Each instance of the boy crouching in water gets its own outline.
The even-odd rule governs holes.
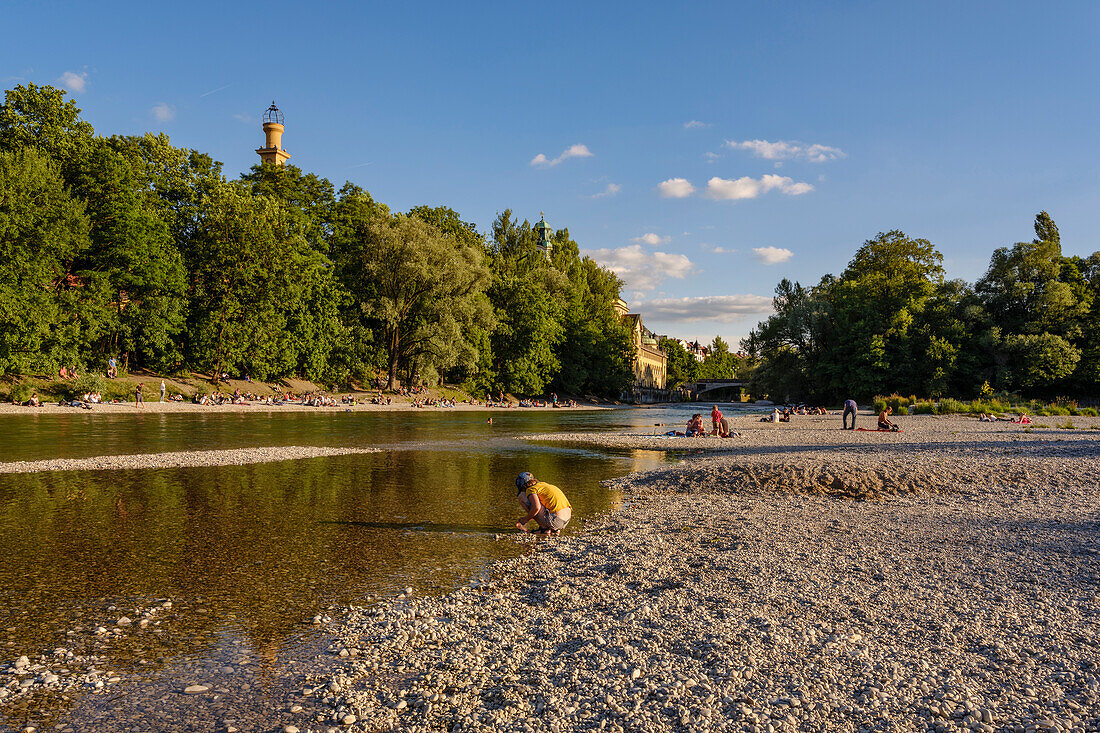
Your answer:
[[[523,472],[516,478],[517,500],[527,511],[527,515],[516,522],[516,528],[527,532],[526,525],[533,519],[538,523],[539,529],[535,532],[546,534],[559,534],[571,519],[571,506],[564,494],[558,487],[539,481],[529,472]]]

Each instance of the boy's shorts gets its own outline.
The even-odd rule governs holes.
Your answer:
[[[569,520],[564,520],[555,513],[550,513],[544,506],[536,516],[536,520],[540,525],[555,531],[559,531],[567,525]]]

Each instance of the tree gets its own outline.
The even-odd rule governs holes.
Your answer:
[[[82,147],[93,139],[94,131],[90,124],[80,119],[80,110],[73,101],[65,99],[66,91],[52,87],[29,84],[17,86],[6,92],[4,104],[0,106],[0,150],[15,151],[30,147],[36,147],[60,165],[63,171],[68,162],[77,158]]]
[[[1050,215],[1043,211],[1034,217],[1037,239],[994,250],[987,273],[976,283],[975,291],[992,320],[990,328],[995,327],[999,337],[990,339],[995,363],[1002,365],[998,375],[1001,388],[1051,388],[1055,382],[1065,379],[1081,359],[1081,350],[1073,342],[1086,346],[1094,339],[1084,334],[1092,304],[1092,289],[1079,263],[1062,257],[1059,232]],[[1083,365],[1086,370],[1091,369],[1091,356]]]
[[[666,371],[668,388],[674,389],[682,385],[696,381],[698,374],[699,363],[692,354],[688,353],[677,340],[668,338],[660,338],[657,345],[666,355]]]
[[[101,305],[103,337],[100,341],[97,356],[121,353],[135,356],[138,364],[165,369],[182,363],[182,355],[177,340],[185,321],[187,275],[182,258],[157,210],[143,194],[145,183],[135,175],[127,160],[106,141],[97,138],[83,148],[82,157],[72,165],[72,189],[84,199],[91,224],[91,245],[76,262],[75,269],[87,285],[99,281],[110,302]]]
[[[204,200],[195,250],[195,264],[192,272],[193,290],[188,332],[191,336],[189,357],[195,365],[211,369],[214,375],[230,370],[266,378],[306,369],[311,376],[323,375],[327,356],[340,332],[336,316],[330,262],[307,245],[307,235],[297,220],[281,211],[279,203],[263,196],[255,197],[236,184],[221,184]]]
[[[428,365],[433,368],[446,368],[459,363],[476,361],[477,355],[466,334],[469,325],[488,325],[492,319],[483,292],[489,276],[481,251],[443,234],[418,218],[399,215],[388,220],[377,220],[368,225],[368,246],[363,248],[361,265],[367,279],[373,283],[377,298],[363,304],[369,315],[378,321],[387,358],[388,388],[393,388],[400,366]]]
[[[71,275],[71,262],[89,246],[88,233],[89,225],[81,203],[73,199],[66,190],[57,167],[46,155],[32,148],[25,148],[15,152],[0,152],[0,373],[7,374],[35,371],[47,366],[78,363],[80,337],[85,331],[80,322],[79,285]]]

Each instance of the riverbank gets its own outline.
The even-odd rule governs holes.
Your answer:
[[[838,431],[833,417],[781,426],[744,424],[743,454],[699,457],[613,482],[626,494],[624,508],[562,537],[535,542],[526,556],[494,565],[487,581],[439,598],[402,597],[372,608],[349,608],[334,624],[333,671],[312,680],[320,719],[300,727],[344,725],[354,730],[402,729],[505,730],[857,730],[1096,731],[1100,725],[1100,432],[981,423],[961,418],[903,418],[901,435]]]
[[[251,402],[242,404],[202,405],[189,402],[155,401],[145,402],[142,408],[131,402],[97,404],[88,410],[48,403],[37,408],[0,402],[0,415],[38,415],[73,414],[86,415],[103,414],[184,413],[235,412],[270,414],[274,412],[376,412],[417,410],[430,411],[483,411],[500,412],[554,410],[564,411],[612,409],[605,405],[579,404],[574,407],[519,407],[514,404],[510,408],[492,407],[459,402],[453,407],[425,406],[415,408],[411,399],[395,398],[391,404],[364,404],[325,406],[314,407],[300,404],[268,405],[261,402]]]
[[[289,446],[272,447],[197,451],[185,451],[145,454],[102,456],[82,458],[0,462],[0,474],[68,471],[179,468],[242,465],[333,456],[381,452],[378,448],[344,448]]]

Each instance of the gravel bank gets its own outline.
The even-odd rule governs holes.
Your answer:
[[[219,450],[168,452],[164,453],[110,456],[73,459],[56,459],[32,461],[0,462],[0,473],[23,473],[53,471],[136,469],[149,468],[172,468],[239,465],[341,455],[379,452],[377,448],[343,448],[288,446]]]
[[[574,534],[532,543],[531,554],[494,566],[487,582],[438,598],[400,597],[374,608],[350,608],[335,623],[334,672],[314,680],[313,692],[328,711],[310,730],[571,730],[1100,731],[1100,438],[1096,431],[1010,429],[958,419],[907,419],[903,435],[851,434],[828,425],[762,426],[744,440],[744,454],[700,457],[614,482],[627,494],[624,508]]]

